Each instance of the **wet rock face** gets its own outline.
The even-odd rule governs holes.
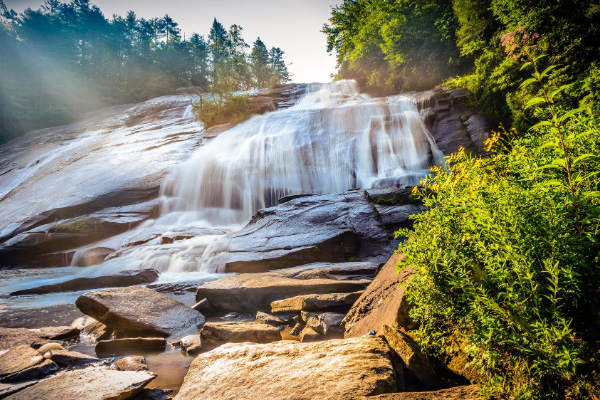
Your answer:
[[[466,386],[462,386],[435,391],[421,392],[390,393],[366,398],[362,398],[359,400],[483,400],[484,398],[480,393],[479,385],[468,385]]]
[[[498,122],[484,115],[479,114],[468,105],[468,91],[464,89],[446,90],[440,89],[429,91],[409,94],[417,103],[426,120],[430,132],[435,139],[439,149],[446,156],[456,152],[462,147],[468,152],[481,155],[485,153],[484,143],[492,129],[497,127]]]
[[[119,371],[100,366],[96,366],[83,369],[65,371],[16,393],[7,398],[11,400],[36,400],[59,399],[126,399],[133,398],[141,389],[156,377],[152,374],[144,371]]]
[[[393,251],[390,234],[379,221],[373,207],[369,204],[364,190],[356,190],[338,194],[304,197],[291,200],[275,207],[260,210],[242,230],[227,235],[218,241],[210,250],[212,258],[208,269],[220,272],[263,272],[276,269],[288,268],[315,262],[335,262],[356,261],[383,262],[382,254],[388,254]]]
[[[84,313],[99,321],[120,334],[130,336],[153,336],[166,337],[191,326],[203,324],[205,319],[201,313],[167,296],[150,289],[139,286],[91,292],[79,296],[76,302],[77,307]]]
[[[73,124],[35,131],[0,147],[0,266],[28,265],[37,262],[47,265],[63,266],[70,261],[64,251],[125,231],[151,216],[155,208],[161,182],[172,166],[184,160],[202,141],[202,126],[184,112],[190,104],[190,95],[162,97],[132,106],[118,106],[96,111],[92,117]]]
[[[117,274],[97,277],[85,277],[73,279],[62,283],[44,286],[36,288],[22,290],[11,293],[14,296],[21,295],[42,294],[64,292],[84,290],[108,287],[123,287],[148,283],[155,282],[158,278],[158,271],[151,269],[138,271],[123,271]]]
[[[347,340],[335,340],[312,343],[297,343],[286,341],[260,345],[244,343],[240,344],[227,344],[200,355],[194,360],[176,399],[181,400],[209,398],[214,400],[275,399],[283,400],[334,399],[348,399],[391,392],[395,387],[395,379],[393,367],[390,358],[390,350],[383,340],[376,338],[355,338]]]

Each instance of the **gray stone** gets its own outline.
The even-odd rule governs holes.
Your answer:
[[[176,399],[181,400],[195,400],[200,399],[223,400],[271,399],[284,400],[309,400],[316,399],[325,400],[351,399],[363,396],[385,393],[395,390],[394,370],[390,358],[390,350],[384,341],[378,338],[355,338],[347,340],[335,340],[312,343],[299,343],[292,341],[284,341],[267,344],[227,344],[209,352],[203,353],[194,359]]]
[[[363,291],[357,291],[359,292],[345,293],[315,294],[303,295],[277,301],[271,302],[271,311],[275,313],[278,312],[288,312],[293,311],[297,312],[304,311],[314,311],[335,308],[341,308],[348,307],[347,310],[362,295]]]
[[[101,366],[91,366],[86,368],[61,372],[55,376],[51,377],[8,397],[11,400],[40,400],[59,399],[114,400],[128,399],[134,396],[156,376],[145,371],[117,371]]]
[[[68,292],[100,288],[115,287],[123,287],[154,282],[158,279],[158,271],[151,269],[133,270],[123,271],[113,275],[93,277],[83,277],[70,280],[61,283],[42,286],[36,288],[21,290],[9,294],[13,296],[22,295],[42,294],[64,292]]]
[[[201,340],[200,335],[189,335],[182,338],[180,342],[181,349],[187,354],[193,356],[198,354],[201,350]]]
[[[76,302],[77,307],[84,313],[92,317],[118,332],[130,336],[154,336],[167,337],[179,331],[192,326],[201,325],[205,320],[203,315],[195,310],[167,296],[147,288],[138,286],[127,288],[111,289],[86,293],[79,296]]]
[[[252,322],[207,322],[200,333],[201,342],[203,350],[211,349],[226,343],[239,343],[243,342],[264,343],[268,343],[281,340],[281,335],[278,329],[269,325]]]
[[[341,324],[346,314],[330,312],[319,313],[302,311],[302,318],[306,323],[310,327],[320,334],[329,337],[338,336],[340,338],[344,336],[344,329]]]
[[[209,302],[208,299],[204,298],[191,307],[204,315],[209,315],[213,312],[211,312],[211,307]]]

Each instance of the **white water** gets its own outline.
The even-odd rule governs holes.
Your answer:
[[[442,156],[425,126],[414,103],[406,98],[371,99],[360,95],[355,81],[342,81],[318,87],[304,96],[294,107],[254,118],[222,134],[195,152],[188,161],[178,166],[162,185],[162,192],[165,197],[162,214],[167,215],[174,212],[193,211],[213,226],[246,223],[258,209],[276,205],[278,199],[287,195],[306,193],[333,193],[355,188],[414,185],[426,174],[430,165],[442,163]]]
[[[162,184],[162,205],[160,218],[146,222],[132,230],[81,249],[75,257],[74,263],[87,248],[106,247],[117,249],[112,257],[102,264],[93,267],[64,269],[66,275],[59,274],[36,281],[11,286],[11,290],[38,286],[80,276],[103,275],[129,269],[154,268],[161,272],[160,282],[189,281],[215,278],[204,266],[208,262],[202,257],[208,247],[226,233],[240,229],[261,208],[272,206],[283,196],[304,193],[335,193],[350,189],[393,186],[402,187],[417,184],[427,173],[430,166],[441,163],[443,159],[413,101],[401,96],[373,99],[359,93],[355,81],[342,81],[325,85],[315,85],[293,107],[253,118],[219,135],[194,151],[188,160],[174,167]],[[181,110],[172,126],[152,127],[147,129],[161,136],[164,129],[172,130],[194,124],[190,107]],[[25,169],[28,177],[45,166],[44,160]],[[182,237],[169,244],[162,243],[161,237],[178,234]],[[20,183],[18,178],[7,186],[6,194]],[[122,130],[134,132],[143,132],[135,126]],[[129,244],[146,238],[143,245],[135,246]],[[55,154],[62,154],[70,149],[68,145]],[[57,156],[49,154],[48,163]],[[86,140],[85,133],[79,139]]]

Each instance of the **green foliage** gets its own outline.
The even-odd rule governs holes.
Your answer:
[[[254,114],[254,110],[248,102],[249,95],[234,95],[229,93],[225,93],[221,96],[216,96],[211,100],[202,99],[201,101],[194,103],[193,110],[197,120],[202,121],[207,129],[213,126],[229,123],[235,124],[244,121]]]
[[[457,22],[450,2],[439,0],[416,1],[412,0],[380,1],[372,0],[347,0],[333,9],[330,24],[324,26],[323,31],[327,36],[329,52],[335,51],[339,68],[338,78],[348,78],[355,79],[364,86],[389,90],[404,90],[429,89],[448,77],[460,71],[459,53],[454,41]]]
[[[447,348],[457,335],[466,342],[471,364],[482,378],[485,395],[503,398],[532,399],[587,399],[600,397],[600,368],[597,341],[600,336],[600,319],[597,293],[600,277],[600,115],[592,110],[560,108],[559,99],[571,87],[552,85],[561,80],[554,72],[559,70],[554,64],[542,69],[540,65],[544,57],[536,55],[532,43],[516,34],[502,39],[512,55],[523,61],[522,70],[533,70],[533,76],[520,84],[521,89],[539,90],[540,96],[532,96],[525,105],[540,121],[519,138],[507,139],[514,135],[496,133],[488,142],[488,148],[494,152],[491,158],[472,158],[461,152],[450,157],[448,167],[435,169],[436,176],[425,181],[426,190],[419,192],[430,211],[416,216],[413,230],[402,230],[397,233],[411,239],[400,244],[399,251],[406,255],[400,266],[411,265],[418,271],[415,279],[408,283],[407,294],[415,306],[411,314],[420,325],[417,335],[425,350],[442,358],[448,357]]]

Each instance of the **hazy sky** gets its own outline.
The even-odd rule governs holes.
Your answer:
[[[250,46],[259,35],[268,48],[279,47],[286,52],[285,59],[293,75],[292,80],[296,82],[326,82],[331,80],[330,76],[335,70],[335,58],[326,53],[326,37],[320,31],[323,25],[328,22],[331,6],[338,4],[342,0],[171,0],[167,1],[147,0],[92,0],[92,3],[98,6],[107,18],[115,14],[123,15],[129,10],[134,10],[139,17],[150,18],[162,16],[167,13],[177,22],[187,38],[193,32],[206,36],[215,17],[227,28],[234,23],[242,26],[244,39]],[[29,7],[36,9],[42,4],[44,0],[5,0],[6,6],[20,12]]]

